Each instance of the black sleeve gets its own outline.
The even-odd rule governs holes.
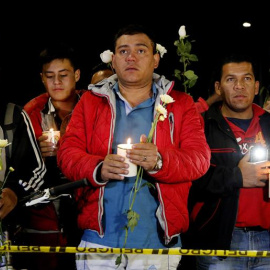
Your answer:
[[[32,125],[30,120],[26,112],[17,106],[14,112],[14,122],[16,126],[13,135],[11,157],[7,161],[7,172],[9,167],[11,167],[15,170],[9,174],[5,187],[8,187],[15,191],[19,199],[20,198],[27,195],[35,190],[39,189],[44,182],[44,177],[46,172],[46,168],[42,158],[40,150],[37,143]]]

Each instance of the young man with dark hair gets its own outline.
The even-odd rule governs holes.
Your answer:
[[[78,59],[75,50],[67,44],[54,42],[45,48],[40,54],[40,76],[45,88],[46,93],[34,98],[24,105],[24,109],[28,114],[34,129],[36,140],[39,146],[47,171],[45,179],[42,183],[36,183],[39,189],[44,189],[69,182],[62,174],[57,165],[56,156],[58,149],[58,144],[47,140],[49,136],[43,135],[43,131],[48,131],[52,129],[55,131],[60,131],[61,136],[64,134],[73,110],[80,98],[83,91],[76,90],[76,84],[80,78],[80,70],[78,64]],[[78,244],[80,237],[80,232],[77,226],[77,212],[76,205],[73,198],[63,197],[52,202],[36,206],[28,207],[25,212],[25,217],[21,237],[27,245],[56,246],[73,246]],[[43,270],[48,269],[54,270],[59,269],[71,270],[75,269],[75,255],[54,253],[48,254],[37,254],[31,254],[31,259],[26,260],[24,254],[21,261],[27,269]]]

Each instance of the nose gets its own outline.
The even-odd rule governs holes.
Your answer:
[[[126,61],[135,61],[135,53],[131,51],[127,54]]]
[[[54,84],[58,84],[62,82],[61,77],[59,76],[55,76],[54,79]]]
[[[235,86],[238,88],[244,88],[245,86],[245,82],[242,80],[236,80],[235,82]]]

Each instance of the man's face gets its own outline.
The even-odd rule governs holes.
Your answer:
[[[68,59],[56,59],[51,62],[47,64],[43,65],[42,73],[40,74],[46,90],[53,100],[58,101],[64,101],[68,100],[73,97],[74,97],[76,88],[76,83],[80,77],[80,71],[78,70],[74,71],[74,69]]]
[[[115,53],[112,60],[113,67],[117,73],[120,83],[125,84],[134,85],[139,84],[143,84],[147,83],[152,80],[152,76],[154,69],[158,67],[159,61],[159,53],[153,54],[153,47],[149,38],[144,34],[137,34],[133,35],[124,35],[119,38],[116,43]]]
[[[259,82],[255,80],[254,74],[252,70],[252,65],[247,62],[243,62],[239,63],[230,63],[223,66],[221,81],[215,83],[215,88],[216,92],[222,96],[223,102],[223,108],[225,111],[226,116],[234,116],[234,114],[244,113],[252,110],[252,105],[255,95],[257,95],[259,90]]]

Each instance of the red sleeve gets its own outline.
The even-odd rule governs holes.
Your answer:
[[[208,104],[207,103],[203,98],[199,97],[200,98],[196,101],[198,102],[195,102],[196,108],[199,113],[202,113],[208,110],[209,108]]]

